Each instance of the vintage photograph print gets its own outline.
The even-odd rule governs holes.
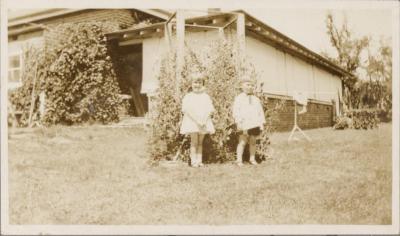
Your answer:
[[[6,67],[1,85],[6,101],[2,111],[5,126],[2,130],[3,145],[7,145],[7,154],[1,158],[7,167],[6,188],[7,226],[37,225],[38,232],[47,233],[45,225],[62,226],[79,226],[136,226],[209,226],[325,225],[398,227],[398,209],[393,207],[394,183],[398,183],[398,168],[393,168],[393,144],[393,124],[399,125],[392,103],[398,88],[393,88],[393,67],[399,67],[393,61],[398,52],[398,34],[394,30],[395,4],[373,8],[339,7],[305,7],[259,8],[243,4],[242,8],[233,8],[229,4],[213,7],[186,8],[177,6],[143,7],[96,7],[94,0],[93,7],[8,7],[5,11],[6,29],[1,53]],[[201,231],[185,231],[201,235]],[[255,232],[269,234],[268,230]]]

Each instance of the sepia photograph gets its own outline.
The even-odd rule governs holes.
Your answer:
[[[399,1],[339,1],[305,1],[279,5],[278,1],[232,1],[222,3],[174,1],[147,5],[134,1],[116,1],[115,6],[108,1],[81,1],[50,3],[39,1],[24,5],[25,1],[1,1],[1,67],[1,124],[2,234],[280,234],[316,233],[320,234],[359,233],[399,234],[399,228],[399,107]]]

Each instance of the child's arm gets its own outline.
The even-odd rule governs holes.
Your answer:
[[[184,114],[188,117],[194,122],[198,125],[200,126],[203,124],[201,122],[196,119],[188,112],[184,112]]]
[[[188,94],[186,94],[183,99],[182,102],[182,113],[198,125],[201,123],[191,115],[189,111],[190,111],[189,106],[190,101],[187,101],[190,99],[190,95]]]
[[[211,118],[212,113],[216,110],[215,109],[212,102],[211,98],[207,95],[207,101],[206,105],[205,110],[204,109],[205,114],[202,118],[201,122],[200,120],[200,125],[205,126],[207,123]]]
[[[232,109],[232,113],[234,120],[235,123],[238,129],[240,130],[242,129],[241,125],[242,121],[241,123],[240,107],[240,103],[238,95],[237,97],[235,97]]]
[[[261,103],[260,99],[258,97],[257,101],[258,99],[258,114],[260,123],[260,127],[263,131],[264,128],[264,125],[266,122],[264,110]]]

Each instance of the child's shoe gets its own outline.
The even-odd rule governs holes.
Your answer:
[[[258,163],[254,160],[253,160],[249,162],[251,163],[249,164],[254,165],[258,165]]]
[[[234,163],[238,166],[243,166],[243,163],[241,162],[236,162]]]

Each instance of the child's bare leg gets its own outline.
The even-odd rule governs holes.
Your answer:
[[[256,145],[256,136],[250,135],[249,138],[249,146],[250,158],[249,160],[251,164],[257,164],[256,160],[255,162]]]
[[[191,166],[197,166],[197,157],[196,152],[197,154],[198,140],[198,134],[196,133],[191,133],[190,135],[191,139],[190,154]]]
[[[202,154],[203,146],[203,142],[205,135],[203,134],[199,134],[198,137],[197,155],[197,164],[201,166],[203,165],[202,162]]]
[[[247,142],[248,135],[244,134],[241,134],[239,137],[239,142],[237,148],[237,156],[236,161],[238,164],[242,164],[242,158],[245,147],[245,146]]]

